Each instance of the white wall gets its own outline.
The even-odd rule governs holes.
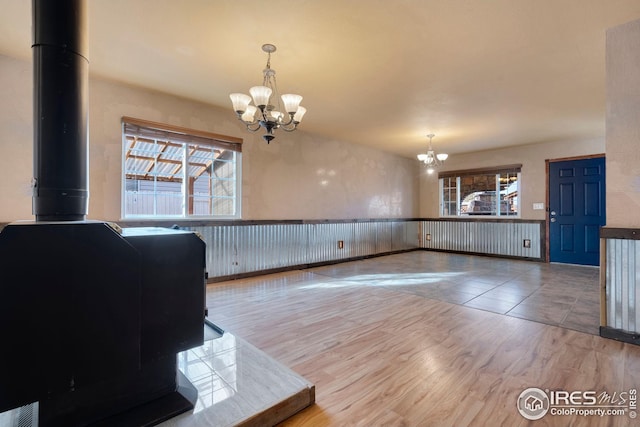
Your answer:
[[[309,134],[300,130],[293,133],[278,132],[275,140],[269,146],[262,140],[260,132],[253,134],[243,128],[230,108],[220,108],[160,93],[92,77],[90,81],[90,192],[89,219],[120,220],[121,174],[121,116],[128,116],[243,138],[243,162],[242,207],[243,219],[330,219],[412,217],[418,216],[418,167],[415,161],[354,144],[346,143]],[[30,63],[0,55],[0,223],[21,219],[32,219],[30,183],[32,175],[32,68]]]
[[[604,153],[605,149],[604,137],[582,141],[558,141],[526,145],[501,149],[482,151],[471,153],[450,155],[443,170],[460,170],[516,164],[522,164],[520,195],[521,219],[545,220],[545,210],[533,210],[533,203],[545,203],[546,193],[546,179],[545,160]],[[420,182],[420,216],[435,218],[439,217],[439,190],[437,174],[429,175],[422,168]]]

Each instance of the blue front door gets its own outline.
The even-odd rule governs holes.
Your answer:
[[[605,202],[605,157],[594,158],[566,161],[549,162],[549,210],[548,214],[549,226],[550,262],[590,265],[599,265],[599,229],[606,223]]]

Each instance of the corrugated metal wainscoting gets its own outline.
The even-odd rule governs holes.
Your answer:
[[[312,264],[352,259],[414,249],[418,249],[418,221],[392,221],[322,222],[279,223],[238,225],[219,225],[182,227],[200,233],[207,244],[206,262],[209,278],[224,277]]]
[[[178,227],[198,232],[206,242],[206,262],[209,279],[213,281],[322,264],[352,260],[404,251],[427,249],[485,255],[504,256],[543,261],[545,257],[545,221],[536,220],[475,218],[471,220],[441,219],[379,219],[329,220],[287,220],[219,221],[192,223],[187,221],[167,222],[121,221],[122,227],[157,226]],[[528,241],[529,247],[525,247],[524,240]]]
[[[427,220],[421,221],[420,248],[460,252],[530,258],[544,261],[544,221],[532,220]]]
[[[601,277],[604,282],[606,304],[604,308],[605,312],[603,317],[607,323],[603,326],[629,334],[640,334],[640,239],[640,230],[603,229],[600,236],[604,236],[605,248],[604,270]]]

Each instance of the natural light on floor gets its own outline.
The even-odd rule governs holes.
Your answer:
[[[465,274],[461,272],[436,272],[434,273],[416,273],[402,274],[398,273],[390,274],[366,274],[344,277],[325,282],[313,283],[300,287],[303,289],[320,288],[337,288],[355,286],[359,286],[365,284],[371,286],[403,286],[425,284],[434,283]]]

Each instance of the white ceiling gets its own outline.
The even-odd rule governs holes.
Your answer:
[[[605,98],[605,29],[640,18],[640,0],[189,0],[89,0],[90,69],[93,74],[222,106],[232,115],[229,92],[248,92],[249,87],[261,83],[266,57],[260,45],[273,42],[278,48],[270,63],[277,72],[280,93],[293,92],[304,96],[303,104],[308,110],[300,129],[334,138],[368,145],[409,157],[425,150],[428,132],[437,134],[433,141],[435,150],[456,153],[539,142],[600,138],[604,136]],[[27,0],[0,0],[0,53],[25,59],[31,56],[31,2]]]

